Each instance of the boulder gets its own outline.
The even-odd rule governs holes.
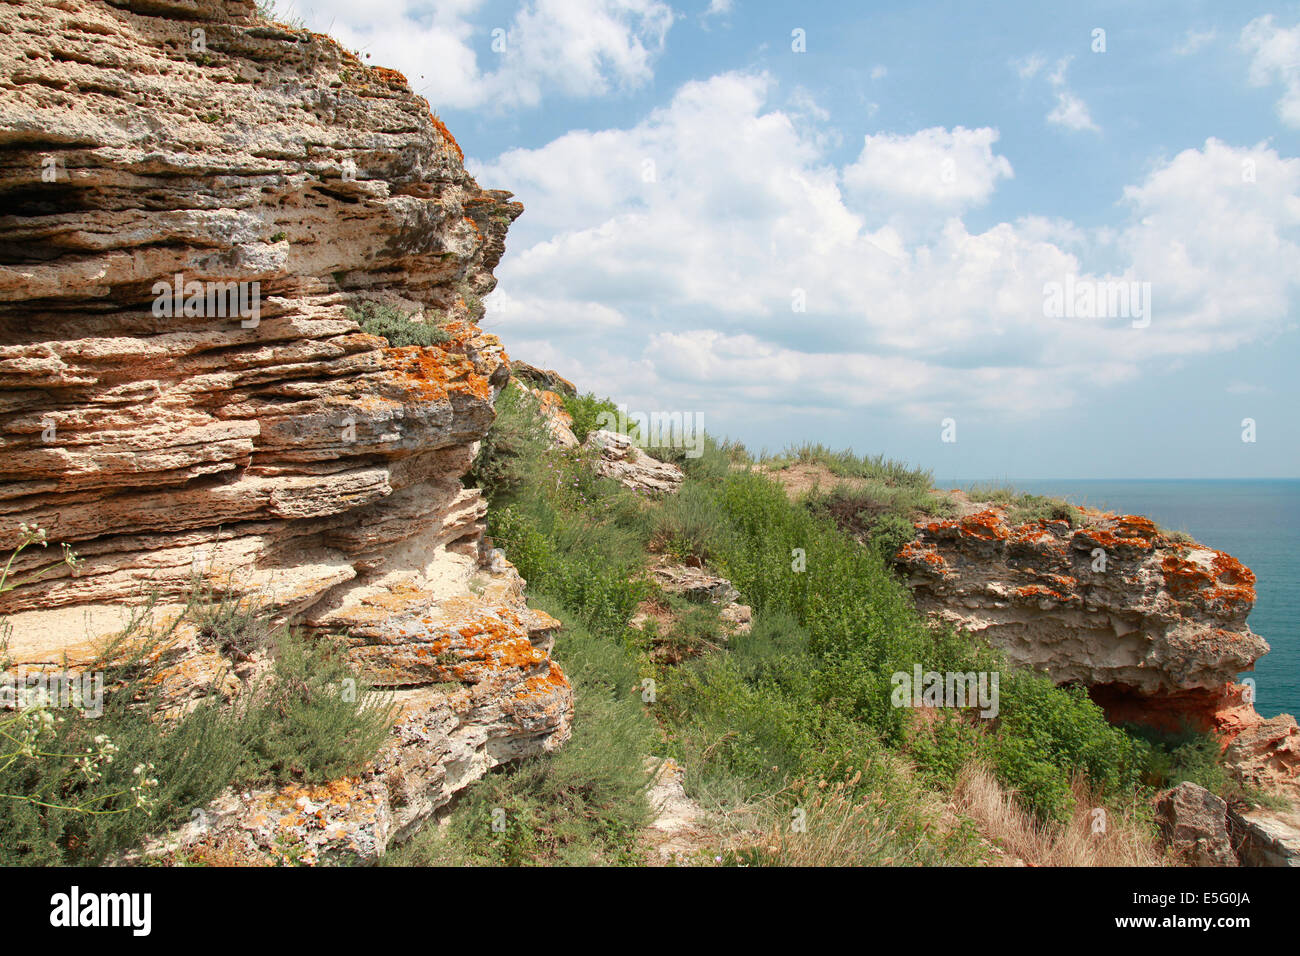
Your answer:
[[[675,465],[655,459],[637,446],[628,436],[606,430],[596,430],[589,435],[583,446],[600,452],[595,465],[598,474],[615,479],[633,490],[654,495],[674,494],[679,490],[684,477],[682,470]]]
[[[1226,802],[1199,785],[1186,781],[1155,796],[1156,820],[1166,844],[1169,848],[1192,865],[1205,866],[1238,866],[1228,831],[1228,808]]]
[[[740,594],[727,579],[700,568],[677,565],[666,565],[652,568],[651,574],[665,591],[680,595],[696,602],[729,605],[739,600]]]

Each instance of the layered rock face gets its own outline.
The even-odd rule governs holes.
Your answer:
[[[1197,814],[1205,815],[1194,800],[1160,806],[1165,827],[1199,864],[1300,865],[1300,729],[1292,715],[1261,719],[1237,673],[1249,670],[1269,646],[1246,625],[1255,597],[1253,573],[1230,555],[1193,542],[1171,539],[1146,518],[1080,509],[1082,520],[1074,529],[1064,520],[1011,523],[1005,507],[965,500],[958,493],[959,517],[917,524],[917,536],[901,548],[895,559],[922,610],[986,638],[1012,661],[1042,671],[1060,683],[1081,682],[1113,722],[1142,724],[1175,734],[1189,728],[1216,733],[1225,747],[1224,762],[1245,784],[1284,799],[1288,808],[1237,811],[1208,794],[1218,825],[1200,832]]]
[[[1056,681],[1085,683],[1114,720],[1142,722],[1168,730],[1180,730],[1183,724],[1233,734],[1260,721],[1235,679],[1239,671],[1249,670],[1269,646],[1245,624],[1255,598],[1253,574],[1228,554],[1193,543],[1171,540],[1144,517],[1111,515],[1084,509],[1079,528],[1059,519],[1012,525],[1004,508],[974,502],[957,518],[919,524],[917,537],[902,548],[896,558],[914,592],[919,607],[989,640],[1013,661],[1050,674]]]
[[[162,614],[195,584],[260,598],[308,628],[348,635],[354,656],[381,685],[402,689],[410,734],[426,739],[403,806],[432,807],[499,760],[558,746],[568,735],[572,691],[546,651],[557,623],[527,610],[514,569],[482,547],[484,501],[460,485],[511,369],[499,341],[475,327],[509,224],[523,209],[504,191],[484,190],[466,173],[458,144],[398,73],[368,66],[327,38],[266,23],[248,0],[34,0],[0,6],[0,553],[17,544],[20,523],[42,526],[51,541],[69,542],[84,561],[77,574],[55,564],[40,582],[3,594],[0,607],[14,625],[10,654],[21,665],[77,664],[121,625],[121,607],[156,597]],[[390,307],[445,330],[440,345],[397,347],[361,331],[356,316],[367,302]],[[199,691],[209,651],[196,645],[178,649],[176,696]],[[55,556],[32,548],[14,566],[27,577]],[[393,831],[414,820],[390,814]]]

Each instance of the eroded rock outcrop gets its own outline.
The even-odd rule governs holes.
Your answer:
[[[917,536],[901,548],[894,559],[913,590],[918,607],[987,639],[1015,662],[1046,673],[1058,682],[1081,682],[1113,722],[1142,724],[1172,733],[1191,729],[1215,732],[1225,747],[1224,763],[1246,786],[1287,800],[1290,809],[1239,810],[1188,782],[1161,796],[1159,817],[1170,845],[1199,865],[1300,865],[1300,730],[1290,714],[1263,720],[1237,675],[1250,669],[1269,646],[1248,628],[1247,617],[1255,601],[1254,574],[1228,553],[1163,533],[1147,518],[1081,509],[1077,527],[1064,520],[1009,521],[1008,509],[985,502],[969,502],[957,492],[958,516],[917,524]]]
[[[583,446],[600,454],[594,465],[598,474],[618,481],[627,487],[639,492],[657,495],[674,494],[679,490],[684,477],[682,470],[676,465],[656,459],[645,452],[627,435],[603,429],[591,432]]]
[[[1085,509],[1076,528],[1063,519],[1012,524],[1004,507],[973,503],[959,517],[920,523],[917,536],[895,556],[921,608],[987,639],[1015,662],[1047,673],[1059,682],[1083,682],[1116,721],[1133,720],[1176,731],[1185,724],[1234,733],[1260,720],[1236,683],[1237,672],[1249,669],[1269,647],[1245,622],[1255,599],[1253,574],[1227,553],[1167,537],[1147,518],[1106,514]]]
[[[39,525],[83,558],[78,574],[55,565],[41,582],[2,596],[14,628],[10,652],[20,665],[76,665],[121,624],[121,608],[155,595],[165,616],[197,580],[220,591],[254,594],[308,628],[347,635],[353,656],[380,685],[402,689],[406,713],[388,758],[403,772],[370,780],[378,848],[498,761],[555,747],[568,736],[572,691],[546,652],[551,623],[526,610],[514,569],[481,549],[486,504],[460,481],[494,415],[492,401],[511,373],[502,345],[474,326],[511,222],[522,210],[505,191],[484,190],[466,173],[458,144],[398,73],[365,65],[327,38],[265,22],[249,0],[65,0],[0,5],[0,552],[15,545],[20,523]],[[368,302],[386,306],[444,330],[440,345],[395,347],[361,330],[353,310]],[[178,699],[205,689],[212,654],[180,635],[174,674]],[[235,283],[256,310],[215,310],[212,283]],[[34,549],[14,569],[28,575],[53,556]],[[182,289],[173,313],[158,302],[168,286]]]

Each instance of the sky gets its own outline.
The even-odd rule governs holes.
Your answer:
[[[526,210],[511,229],[483,325],[515,356],[642,412],[681,412],[756,452],[812,442],[905,460],[943,479],[1300,477],[1300,329],[1300,4],[955,2],[756,3],[745,0],[447,0],[281,0],[276,15],[290,14],[377,64],[401,70],[456,136],[480,185],[511,190]]]

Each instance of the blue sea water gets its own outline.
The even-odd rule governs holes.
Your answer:
[[[1271,651],[1258,661],[1252,675],[1257,683],[1256,709],[1266,718],[1282,712],[1300,716],[1300,479],[1216,480],[1012,480],[1000,482],[1024,491],[1067,498],[1075,503],[1122,513],[1146,515],[1164,528],[1185,531],[1202,543],[1233,555],[1256,573],[1257,601],[1248,620],[1250,627],[1271,645]],[[940,486],[967,487],[971,482],[944,483]]]

